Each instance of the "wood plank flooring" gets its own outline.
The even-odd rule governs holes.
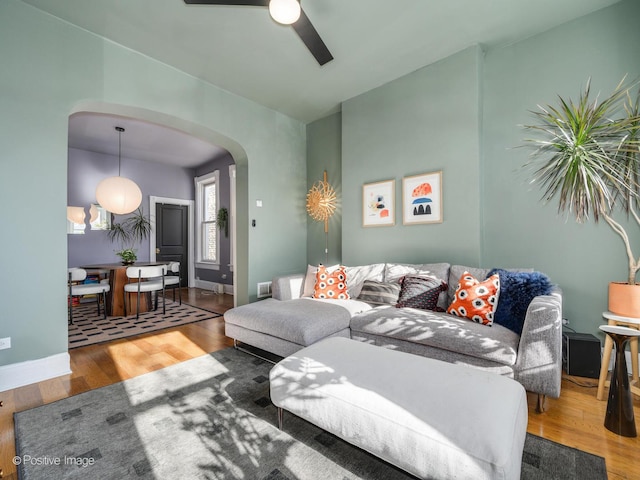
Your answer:
[[[218,318],[104,344],[70,350],[72,374],[0,393],[3,406],[0,411],[0,478],[17,480],[16,469],[12,462],[15,452],[13,413],[114,383],[231,346],[233,341],[224,336],[224,320]],[[609,480],[640,479],[640,439],[620,437],[605,429],[603,425],[607,402],[595,400],[597,380],[574,377],[564,377],[560,399],[547,399],[547,411],[543,414],[535,414],[536,396],[529,393],[529,432],[572,447],[603,456],[606,460]],[[200,289],[183,289],[183,302],[222,314],[234,305],[230,295],[217,295]],[[635,398],[635,416],[640,419],[640,398]],[[470,409],[474,403],[470,398]]]

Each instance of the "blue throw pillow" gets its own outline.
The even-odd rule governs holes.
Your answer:
[[[521,335],[524,322],[528,306],[534,297],[541,295],[547,295],[551,292],[552,284],[547,276],[539,272],[513,272],[497,268],[492,270],[488,273],[487,278],[497,272],[500,278],[500,291],[497,308],[494,315],[494,323],[499,324]]]

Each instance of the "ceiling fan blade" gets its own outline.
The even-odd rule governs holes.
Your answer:
[[[291,25],[321,66],[329,62],[334,58],[323,41],[315,28],[303,10],[301,10],[300,19]]]
[[[205,5],[219,5],[242,6],[262,6],[267,7],[269,3],[269,0],[184,0],[186,4]]]

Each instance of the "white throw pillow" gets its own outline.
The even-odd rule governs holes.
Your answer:
[[[357,298],[360,293],[365,280],[371,280],[381,282],[383,279],[385,264],[379,263],[381,264],[374,264],[350,267],[346,267],[347,283],[348,291],[351,298]]]

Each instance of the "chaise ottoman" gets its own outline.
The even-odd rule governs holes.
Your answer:
[[[271,400],[278,409],[280,428],[284,409],[418,477],[432,479],[519,479],[528,417],[526,395],[523,386],[512,379],[475,369],[375,346],[344,338],[329,338],[301,350],[277,363],[270,373]]]
[[[253,346],[284,357],[327,337],[340,337],[351,338],[349,325],[352,315],[372,308],[367,303],[354,300],[322,300],[306,298],[300,298],[288,301],[281,301],[270,299],[244,305],[229,310],[224,314],[225,326],[225,335],[233,339]]]

